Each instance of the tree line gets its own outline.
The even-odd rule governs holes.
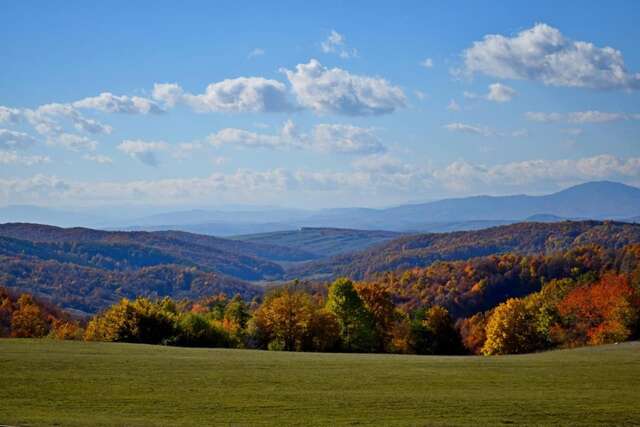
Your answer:
[[[95,316],[85,326],[66,319],[65,324],[75,326],[74,333],[54,333],[63,325],[49,321],[49,328],[25,327],[30,318],[34,325],[46,318],[43,313],[37,313],[23,297],[0,307],[0,317],[5,335],[28,336],[24,331],[35,331],[33,336],[53,335],[59,338],[79,338],[96,341],[112,341],[187,346],[249,348],[290,351],[367,352],[418,354],[508,354],[616,342],[637,338],[640,333],[640,245],[630,245],[613,251],[590,245],[561,253],[530,256],[507,254],[476,258],[466,261],[441,262],[425,268],[385,274],[370,282],[355,282],[343,277],[326,286],[295,281],[269,290],[261,297],[248,301],[237,295],[232,298],[219,294],[196,301],[140,298],[122,300]]]

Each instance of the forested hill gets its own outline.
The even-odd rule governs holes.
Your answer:
[[[0,225],[0,236],[4,237],[0,246],[0,253],[7,255],[15,254],[18,246],[23,246],[18,250],[27,255],[36,255],[43,259],[50,259],[112,270],[124,270],[162,264],[174,264],[188,266],[193,266],[247,280],[261,280],[280,276],[284,269],[274,261],[300,261],[312,259],[317,256],[303,250],[277,246],[269,244],[244,242],[176,231],[142,232],[112,232],[82,228],[62,228],[37,224],[12,223]],[[5,238],[17,239],[22,242],[13,242]]]
[[[283,231],[236,236],[232,238],[241,241],[282,246],[313,253],[319,258],[362,250],[368,247],[400,237],[402,233],[387,231],[345,229],[337,228],[302,227],[297,230]]]
[[[185,298],[193,299],[222,292],[231,295],[238,293],[249,299],[261,293],[260,288],[247,282],[281,278],[285,270],[273,260],[298,261],[314,257],[310,254],[298,250],[263,244],[248,243],[178,232],[109,232],[80,228],[66,229],[42,225],[17,223],[0,225],[0,285],[31,292],[36,295],[48,298],[66,308],[92,313],[112,304],[122,297],[133,298],[137,296]]]
[[[640,243],[640,224],[634,224],[604,221],[567,221],[554,223],[521,223],[473,231],[405,236],[359,252],[340,255],[318,261],[311,262],[291,268],[287,273],[288,278],[330,278],[345,276],[355,279],[363,279],[375,273],[427,266],[438,260],[463,260],[480,256],[512,252],[523,254],[552,253],[588,244],[597,244],[607,248],[620,248],[631,243]]]

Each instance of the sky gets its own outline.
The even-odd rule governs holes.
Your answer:
[[[146,2],[3,1],[0,8],[0,126],[0,205],[29,204],[56,207],[81,207],[158,205],[188,208],[240,205],[310,208],[358,206],[376,207],[480,194],[543,194],[585,181],[612,180],[640,186],[640,26],[640,3],[636,1],[586,2],[582,1],[354,2]]]

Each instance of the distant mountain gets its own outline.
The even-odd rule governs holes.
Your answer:
[[[619,183],[603,181],[581,184],[549,195],[537,196],[520,195],[508,196],[479,196],[441,200],[427,203],[411,204],[384,209],[352,208],[326,209],[315,211],[276,209],[268,211],[233,212],[213,211],[189,211],[145,218],[136,223],[135,229],[153,230],[164,229],[176,229],[214,235],[225,236],[287,230],[293,231],[302,227],[325,228],[341,228],[365,230],[386,230],[400,232],[440,232],[477,229],[523,221],[534,221],[549,222],[566,219],[609,219],[622,220],[640,215],[640,189]]]
[[[578,185],[550,195],[538,196],[517,195],[513,196],[482,196],[454,199],[448,199],[424,204],[408,205],[383,210],[380,214],[387,222],[393,218],[399,222],[412,223],[419,227],[420,222],[496,220],[521,221],[536,215],[551,215],[563,218],[606,219],[622,219],[640,214],[640,189],[615,182],[602,181]]]
[[[303,227],[298,230],[235,236],[233,239],[248,242],[281,246],[312,252],[319,258],[360,250],[401,236],[401,233],[384,231],[378,231],[326,228]]]
[[[526,222],[474,231],[464,231],[440,234],[424,234],[405,236],[369,248],[359,252],[344,254],[288,268],[286,278],[318,278],[329,279],[341,276],[361,279],[380,272],[400,270],[416,267],[425,267],[437,261],[461,260],[482,256],[512,252],[523,254],[551,253],[582,245],[597,244],[607,248],[619,248],[632,243],[640,243],[640,225],[618,222],[583,221],[578,222],[567,221],[555,223],[544,223]]]

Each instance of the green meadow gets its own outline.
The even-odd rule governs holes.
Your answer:
[[[513,356],[485,357],[455,357],[267,352],[251,350],[197,349],[112,343],[65,342],[42,339],[2,339],[0,343],[0,424],[23,426],[36,425],[120,425],[133,426],[166,425],[495,425],[503,424],[604,425],[640,424],[640,342]]]

